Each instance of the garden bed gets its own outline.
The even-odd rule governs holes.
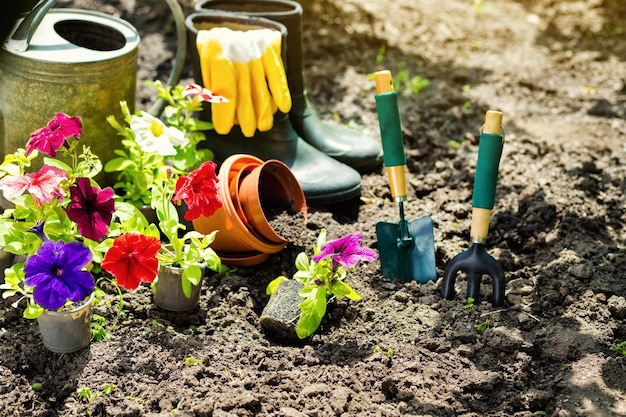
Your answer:
[[[379,261],[363,264],[348,281],[364,299],[358,302],[338,301],[319,330],[306,344],[284,345],[265,337],[257,321],[268,299],[264,287],[278,275],[293,275],[295,254],[312,247],[321,228],[326,228],[331,239],[362,231],[365,245],[376,249],[376,221],[398,222],[397,205],[391,201],[383,168],[364,175],[361,199],[334,207],[309,207],[308,227],[302,237],[259,267],[241,268],[231,276],[207,275],[198,309],[188,313],[168,313],[155,308],[149,287],[124,295],[125,313],[109,341],[93,342],[87,350],[61,356],[43,348],[35,321],[25,321],[6,299],[0,305],[0,416],[145,416],[160,415],[203,416],[356,416],[432,415],[437,416],[626,416],[626,357],[613,348],[626,339],[626,217],[624,213],[626,112],[626,13],[620,0],[437,2],[422,0],[373,1],[307,0],[304,4],[305,71],[311,101],[322,118],[345,123],[379,138],[372,73],[380,68],[430,81],[418,95],[407,87],[398,90],[408,161],[407,220],[429,215],[433,220],[439,281],[426,284],[391,282],[381,277]],[[470,306],[465,298],[465,278],[458,277],[456,300],[441,300],[439,284],[448,261],[470,246],[471,200],[479,132],[487,109],[502,110],[506,136],[487,249],[504,267],[507,281],[505,307],[492,308],[490,280],[484,279],[481,299]],[[139,80],[163,79],[170,71],[176,32],[165,2],[120,0],[103,5],[93,0],[59,1],[57,7],[87,7],[116,14],[132,22],[141,33]],[[139,83],[137,107],[147,108],[154,99],[150,87]],[[115,313],[115,293],[108,288],[110,304],[94,308],[111,322]]]

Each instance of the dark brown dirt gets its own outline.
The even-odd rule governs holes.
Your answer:
[[[149,287],[124,295],[125,313],[112,338],[75,354],[57,355],[42,348],[36,323],[27,321],[4,300],[0,306],[0,416],[159,416],[334,416],[626,416],[626,358],[613,347],[626,339],[626,217],[624,213],[626,108],[626,11],[621,0],[430,1],[422,0],[372,1],[304,0],[305,71],[312,103],[323,119],[348,124],[379,138],[371,72],[384,68],[430,80],[419,95],[400,88],[400,103],[408,160],[407,220],[430,214],[434,222],[438,281],[427,284],[389,282],[381,276],[379,262],[362,265],[349,281],[364,298],[358,303],[339,300],[316,335],[304,346],[284,346],[265,337],[257,321],[266,302],[265,285],[278,275],[292,275],[296,253],[310,249],[322,227],[328,229],[330,239],[361,230],[366,244],[376,249],[375,222],[398,221],[383,169],[364,175],[361,200],[335,208],[310,207],[307,228],[300,239],[259,267],[241,269],[231,276],[207,275],[198,310],[186,315],[166,313],[154,307]],[[469,247],[472,188],[478,136],[487,108],[503,111],[506,139],[487,249],[506,270],[506,306],[494,309],[488,301],[491,294],[489,278],[483,281],[482,298],[471,308],[466,305],[464,276],[457,279],[458,297],[452,301],[441,300],[439,292],[443,270],[453,256]],[[164,2],[123,0],[109,2],[59,1],[59,6],[95,8],[125,17],[142,31],[139,80],[167,77],[173,56],[174,30]],[[148,107],[153,99],[149,88],[141,85],[138,92],[139,107]],[[115,296],[109,296],[111,304],[96,307],[98,313],[113,319]],[[85,402],[76,393],[83,386],[94,394]]]

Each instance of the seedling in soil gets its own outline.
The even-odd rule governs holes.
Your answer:
[[[469,297],[467,299],[466,305],[465,303],[464,309],[470,309],[474,307],[475,298]]]
[[[91,332],[92,338],[96,341],[109,340],[111,336],[109,332],[105,329],[104,325],[106,320],[106,318],[96,313],[92,313]]]
[[[115,384],[105,384],[102,388],[100,392],[93,393],[91,389],[87,387],[81,387],[77,389],[77,394],[81,400],[86,403],[90,402],[95,400],[103,394],[109,396],[111,395],[116,386]]]
[[[476,330],[480,332],[483,332],[489,328],[492,327],[493,323],[494,323],[492,319],[487,319],[482,323],[475,326]]]
[[[622,342],[617,344],[614,349],[619,352],[623,355],[626,356],[626,341],[624,341]]]
[[[188,366],[200,365],[202,364],[202,360],[193,358],[194,357],[185,357],[185,364]]]

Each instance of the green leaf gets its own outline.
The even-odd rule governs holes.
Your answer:
[[[348,284],[343,281],[335,281],[331,288],[331,293],[338,297],[344,296],[349,299],[356,301],[361,300],[362,297],[354,291],[354,289]]]
[[[190,298],[192,294],[193,286],[200,285],[202,277],[202,272],[201,268],[196,265],[191,265],[185,269],[181,277],[182,286],[184,295],[188,298]]]
[[[321,291],[314,287],[314,291],[311,291],[308,298],[302,302],[299,306],[302,312],[296,329],[296,333],[299,338],[303,339],[311,335],[317,330],[326,311],[327,301],[325,291]]]
[[[300,252],[297,256],[295,261],[295,265],[298,270],[301,271],[306,271],[308,272],[310,268],[309,260],[305,252]]]
[[[44,311],[43,307],[37,304],[29,304],[26,309],[25,309],[23,314],[24,318],[29,319],[35,319],[41,315]]]
[[[269,295],[273,294],[276,290],[277,288],[283,280],[287,279],[287,278],[283,276],[279,276],[270,282],[266,288],[266,294]]]
[[[105,164],[104,169],[107,172],[113,172],[122,171],[128,169],[132,169],[136,166],[133,162],[127,159],[127,155],[122,157],[116,158],[110,160]]]

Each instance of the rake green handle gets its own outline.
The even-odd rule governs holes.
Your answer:
[[[494,207],[496,187],[498,176],[498,170],[502,152],[504,140],[504,136],[501,127],[502,113],[494,111],[488,111],[486,117],[485,125],[483,131],[480,135],[478,155],[473,192],[472,207],[490,210]]]

